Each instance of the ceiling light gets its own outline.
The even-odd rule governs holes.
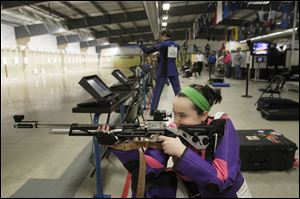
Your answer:
[[[163,15],[162,18],[162,20],[167,20],[168,19],[168,15]]]
[[[96,39],[92,36],[89,36],[86,40],[86,41],[90,41]]]
[[[270,1],[250,1],[249,0],[248,5],[252,5],[250,4],[255,5],[266,5],[270,3]]]
[[[167,22],[162,22],[162,26],[167,26]]]
[[[169,10],[170,6],[170,3],[163,3],[163,10]]]

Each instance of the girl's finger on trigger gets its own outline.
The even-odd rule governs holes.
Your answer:
[[[101,131],[105,131],[105,126],[104,124],[101,128]]]
[[[160,141],[165,141],[166,140],[166,136],[165,136],[159,135],[161,136],[158,136],[157,140]]]

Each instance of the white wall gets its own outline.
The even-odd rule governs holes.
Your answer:
[[[6,25],[1,23],[1,48],[16,48],[17,46],[16,42],[15,33],[14,27]]]
[[[88,53],[86,54],[98,54],[96,52],[96,48],[94,47],[89,47],[86,52]]]
[[[36,49],[40,50],[45,51],[57,50],[57,44],[56,37],[51,35],[42,35],[40,36],[36,36],[30,37],[30,40],[27,45],[29,49]]]
[[[232,51],[236,51],[238,47],[242,48],[242,46],[239,42],[235,41],[228,41],[230,42],[226,42],[225,45],[226,50]]]
[[[295,50],[294,49],[293,56],[293,60],[291,60],[291,55],[292,51],[291,50],[287,50],[286,55],[286,66],[298,65],[299,67],[299,49]]]
[[[67,53],[80,53],[80,43],[78,42],[74,43],[68,43],[68,44],[65,50],[66,50]]]

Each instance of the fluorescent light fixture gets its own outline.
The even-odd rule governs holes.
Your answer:
[[[168,19],[168,15],[163,15],[162,18],[162,20],[167,20]]]
[[[255,5],[266,5],[270,3],[270,1],[250,1],[249,0],[248,5],[252,5],[250,4]]]
[[[167,26],[167,22],[162,22],[162,26],[165,26],[163,27]]]
[[[96,39],[92,36],[89,36],[87,39],[87,41],[93,40]]]
[[[162,8],[163,6],[163,10],[169,10],[170,6],[170,3],[163,3],[163,4]]]
[[[57,30],[57,33],[67,32],[68,31],[64,28],[59,27]]]
[[[274,36],[279,35],[283,36],[287,34],[289,34],[293,32],[293,28],[279,32],[276,32],[261,36],[256,37],[249,39],[240,41],[240,43],[244,43],[248,40],[253,41],[264,39],[270,38]],[[299,30],[298,29],[298,28],[299,27],[295,28],[295,31]]]

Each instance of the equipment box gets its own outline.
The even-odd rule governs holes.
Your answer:
[[[297,109],[298,111],[299,107],[299,103],[292,100],[283,98],[266,97],[262,97],[258,100],[257,109],[259,111],[262,109]]]
[[[284,170],[292,168],[294,160],[295,152],[298,148],[295,143],[286,138],[282,135],[278,133],[271,129],[266,129],[262,130],[236,130],[240,140],[240,151],[241,169],[242,171],[255,170]]]
[[[294,121],[299,120],[299,110],[297,109],[261,109],[261,111],[260,111],[263,118],[267,120],[274,120],[287,121],[285,120]]]

